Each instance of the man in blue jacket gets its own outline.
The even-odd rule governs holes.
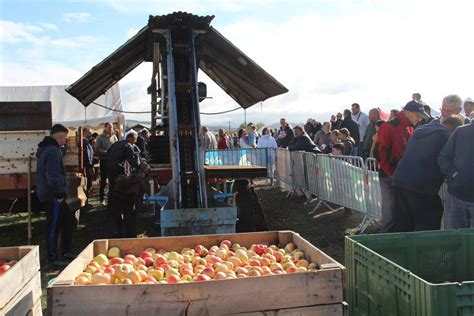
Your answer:
[[[60,148],[65,144],[68,132],[67,128],[60,124],[56,124],[51,128],[50,135],[52,136],[47,136],[39,143],[37,153],[37,170],[36,175],[37,191],[37,195],[46,212],[48,261],[53,264],[58,265],[64,265],[68,263],[59,259],[62,258],[58,252],[58,245],[59,234],[61,237],[61,243],[62,257],[66,259],[70,259],[71,255],[72,234],[74,226],[74,215],[65,201],[67,194],[67,188],[66,177],[62,154]]]
[[[462,119],[458,116],[449,116],[440,124],[436,123],[426,124],[417,128],[409,140],[405,151],[395,170],[392,181],[394,192],[393,231],[412,231],[440,229],[443,207],[438,193],[443,182],[444,178],[438,165],[437,157],[449,138],[449,133],[462,124]]]
[[[474,123],[472,120],[470,124],[464,125],[456,129],[451,136],[448,142],[441,152],[438,158],[438,162],[442,172],[448,180],[448,190],[445,202],[445,228],[463,228],[474,227]]]

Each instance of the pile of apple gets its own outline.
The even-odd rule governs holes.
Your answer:
[[[0,277],[5,273],[14,265],[17,263],[17,260],[12,260],[8,261],[4,259],[0,259]]]
[[[86,268],[75,280],[75,285],[102,284],[171,284],[202,281],[241,278],[312,271],[317,270],[317,265],[306,260],[303,252],[293,243],[287,244],[283,249],[275,245],[254,244],[248,249],[228,240],[223,240],[219,246],[213,246],[208,249],[202,245],[198,245],[193,248],[183,248],[179,253],[173,251],[169,252],[163,249],[147,248],[138,257],[132,254],[127,254],[122,258],[120,249],[114,246],[108,250],[107,255],[99,254],[90,262]]]

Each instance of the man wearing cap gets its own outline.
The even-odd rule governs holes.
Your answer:
[[[397,165],[404,153],[408,142],[414,131],[414,127],[423,119],[427,119],[428,115],[424,111],[422,103],[412,100],[406,104],[402,111],[398,112],[395,118],[382,125],[380,128],[377,139],[379,155],[379,162],[380,168],[379,172],[382,197],[382,228],[383,232],[390,232],[393,228],[393,195],[392,176]]]
[[[441,200],[438,194],[444,179],[438,164],[438,155],[448,140],[450,135],[457,127],[462,125],[463,121],[458,115],[448,116],[441,124],[426,124],[416,128],[408,143],[404,154],[396,167],[393,177],[394,196],[393,231],[403,232],[408,231],[433,230],[440,229],[443,208]]]

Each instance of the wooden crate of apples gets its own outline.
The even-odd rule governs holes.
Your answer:
[[[39,252],[38,246],[19,246],[17,247],[6,247],[0,248],[0,315],[41,315],[41,280],[40,275]]]
[[[300,314],[317,315],[318,311],[326,315],[342,315],[344,267],[326,255],[293,231],[236,234],[112,240],[95,240],[59,275],[54,284],[47,289],[52,315],[90,313],[118,315],[147,313],[169,315],[203,315],[221,315],[230,313],[261,312],[272,310],[295,311]]]

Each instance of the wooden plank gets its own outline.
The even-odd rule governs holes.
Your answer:
[[[72,285],[77,275],[79,275],[87,266],[93,258],[94,241],[88,245],[64,270],[59,274],[54,283],[56,285]]]
[[[300,307],[287,309],[273,310],[260,311],[245,313],[231,314],[229,315],[250,316],[343,316],[343,305],[339,303],[340,304],[322,305],[317,305],[304,307]]]
[[[168,315],[182,315],[186,310],[188,315],[201,315],[205,314],[220,315],[230,312],[239,312],[327,304],[342,302],[341,269],[336,269],[315,272],[228,280],[211,281],[200,283],[153,285],[141,285],[125,286],[121,285],[71,286],[54,286],[48,289],[49,293],[53,298],[50,307],[53,315],[69,315],[93,313],[104,315],[137,315],[146,313]]]
[[[10,301],[7,305],[0,309],[0,315],[12,316],[19,315],[25,315],[29,314],[38,315],[39,312],[33,313],[35,306],[39,301],[39,308],[41,312],[41,297],[42,293],[41,288],[41,276],[39,270],[33,278],[28,282],[24,285],[20,292],[15,295]]]
[[[12,247],[0,248],[0,258],[12,260],[20,260],[0,278],[0,309],[4,308],[25,285],[37,274],[40,269],[39,260],[39,246],[21,246],[17,247]]]

